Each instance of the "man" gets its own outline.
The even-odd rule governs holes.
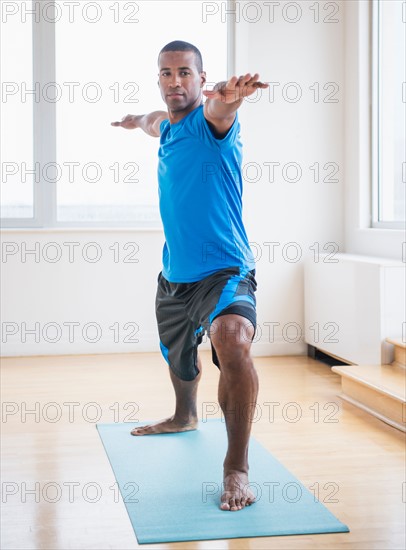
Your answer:
[[[159,87],[168,111],[157,111],[144,115],[129,115],[111,125],[129,129],[140,128],[150,135],[160,137],[158,178],[159,182],[160,209],[166,240],[163,251],[163,269],[158,278],[156,312],[162,353],[167,362],[176,397],[176,407],[174,415],[158,423],[133,429],[133,436],[193,430],[197,428],[196,394],[201,372],[201,363],[196,350],[206,329],[209,333],[214,363],[220,368],[219,401],[226,421],[228,448],[224,463],[224,489],[221,499],[221,509],[235,511],[253,503],[255,499],[248,482],[248,448],[251,423],[258,391],[258,379],[249,353],[256,326],[255,296],[255,265],[241,217],[242,211],[241,147],[237,111],[245,97],[268,85],[259,82],[259,75],[246,74],[217,84],[212,91],[202,91],[206,78],[199,49],[187,42],[175,41],[166,45],[159,54]],[[202,94],[207,97],[204,105]]]

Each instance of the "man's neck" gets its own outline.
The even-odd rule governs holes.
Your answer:
[[[196,101],[185,109],[184,110],[176,111],[172,111],[168,108],[168,112],[170,124],[175,124],[182,120],[185,117],[191,112],[200,106],[203,105],[203,98],[200,96]]]

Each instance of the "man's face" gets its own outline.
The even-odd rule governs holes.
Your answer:
[[[201,99],[201,90],[205,82],[205,72],[199,73],[196,64],[194,51],[176,51],[174,52],[162,52],[159,58],[159,85],[162,98],[172,112],[187,110],[190,107],[194,107],[200,105]]]

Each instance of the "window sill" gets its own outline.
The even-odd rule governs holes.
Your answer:
[[[20,227],[16,228],[8,227],[0,229],[0,232],[5,234],[12,233],[76,233],[80,232],[91,233],[104,233],[109,232],[118,233],[141,232],[158,232],[163,233],[162,227],[125,226],[99,227],[86,226],[80,227],[72,227],[66,226],[62,227],[58,226],[59,227],[48,227],[44,228],[28,227]]]
[[[404,229],[398,228],[376,227],[367,227],[365,228],[357,228],[357,232],[362,233],[366,235],[370,235],[373,233],[378,233],[382,235],[386,234],[391,235],[400,235],[405,234],[406,228]]]

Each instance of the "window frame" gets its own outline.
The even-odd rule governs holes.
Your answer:
[[[51,102],[33,101],[33,166],[43,166],[48,162],[56,162],[56,105]],[[38,23],[33,16],[32,21],[32,29],[33,83],[55,82],[55,26],[48,24],[40,17]],[[56,185],[47,181],[45,186],[40,173],[40,181],[33,184],[33,218],[25,218],[1,218],[1,227],[17,229],[55,227],[55,212],[51,205],[56,204]],[[44,188],[48,192],[40,192]]]
[[[371,223],[370,227],[374,229],[390,229],[394,230],[405,229],[406,220],[400,221],[380,221],[379,217],[380,213],[380,201],[382,185],[382,168],[380,154],[380,138],[382,114],[381,110],[380,101],[382,94],[381,70],[382,64],[381,37],[380,25],[381,21],[381,12],[382,4],[381,0],[373,0],[371,4],[370,18],[371,16],[370,27],[371,37],[370,50],[371,54],[370,63],[371,116]]]

